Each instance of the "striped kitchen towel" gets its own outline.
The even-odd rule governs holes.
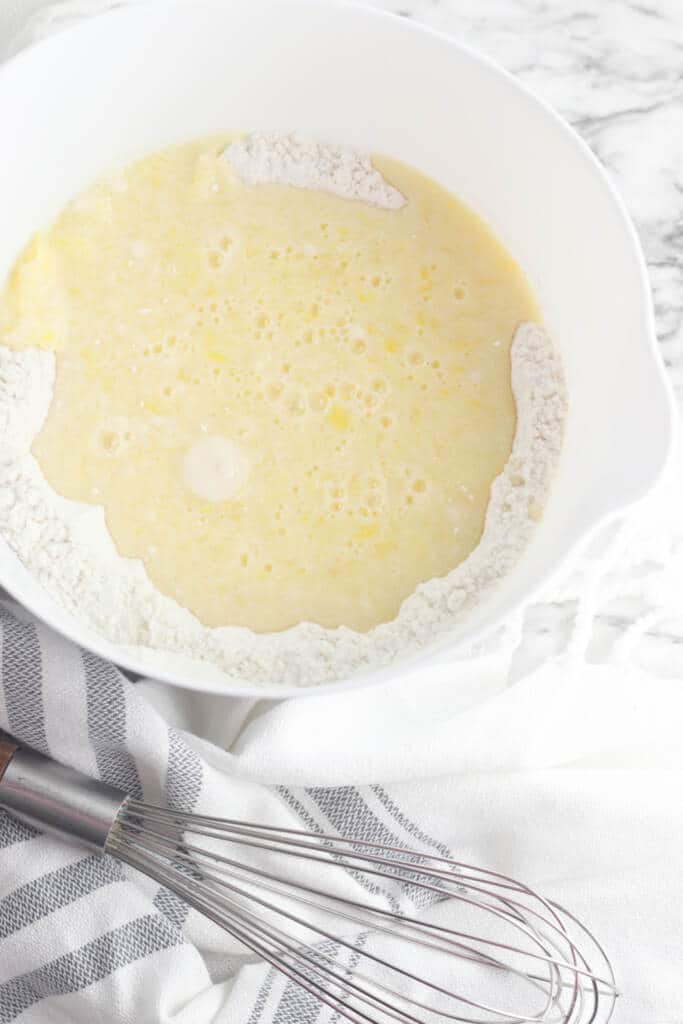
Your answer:
[[[209,1021],[252,1022],[274,1020],[295,1024],[324,1019],[312,997],[276,974],[187,907],[175,895],[112,860],[45,835],[0,810],[0,1021]],[[294,789],[284,786],[268,789],[247,780],[237,782],[215,765],[228,756],[215,749],[211,758],[202,757],[184,734],[166,723],[142,694],[143,686],[134,684],[113,666],[64,640],[9,601],[0,604],[0,726],[34,748],[138,797],[186,811],[217,813],[291,826],[352,832],[370,840],[410,845],[447,855],[449,850],[406,816],[382,786]],[[350,954],[336,947],[333,952],[343,967]]]
[[[514,875],[558,899],[590,923],[608,948],[625,989],[620,1006],[621,1024],[677,1021],[682,953],[683,765],[679,736],[683,699],[681,684],[597,666],[578,677],[548,666],[515,686],[467,708],[454,692],[453,668],[446,666],[428,680],[414,677],[370,690],[258,704],[185,693],[147,681],[130,682],[117,668],[78,648],[6,600],[0,607],[0,726],[36,749],[138,796],[179,809],[312,830],[351,832],[364,838],[436,852]],[[110,859],[36,831],[0,811],[0,1022],[102,1024],[331,1024],[331,1013],[164,889]],[[332,947],[340,968],[353,969],[353,953]],[[229,749],[192,734],[189,730],[229,737]],[[349,894],[360,882],[348,876]]]

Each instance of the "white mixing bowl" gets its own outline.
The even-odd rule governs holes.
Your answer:
[[[593,155],[562,120],[498,67],[456,42],[392,16],[334,2],[207,2],[121,8],[68,29],[18,55],[0,70],[0,118],[5,156],[0,163],[0,280],[33,232],[55,215],[66,200],[107,169],[170,143],[224,130],[292,130],[394,156],[425,171],[482,215],[526,272],[566,364],[571,406],[564,451],[554,490],[536,535],[516,569],[458,629],[409,663],[430,664],[497,624],[553,577],[596,527],[645,494],[659,478],[673,439],[673,406],[656,345],[648,281],[638,240],[621,203]],[[208,691],[285,696],[291,689],[257,689],[205,666],[123,653],[58,606],[0,541],[0,584],[55,629],[110,660],[177,685]],[[325,689],[384,679],[406,671],[407,660]]]

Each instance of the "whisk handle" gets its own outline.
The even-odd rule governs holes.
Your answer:
[[[102,852],[113,823],[123,803],[127,798],[126,794],[106,784],[93,780],[34,751],[20,746],[8,736],[0,732],[0,805],[18,816],[24,821],[44,829],[74,838]]]

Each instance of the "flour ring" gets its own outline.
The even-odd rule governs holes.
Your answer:
[[[63,499],[48,484],[30,449],[47,415],[54,386],[55,356],[37,348],[16,352],[0,345],[0,533],[37,580],[71,613],[117,645],[155,650],[207,662],[250,685],[303,687],[338,680],[364,670],[375,669],[416,650],[453,628],[514,566],[533,533],[549,492],[562,443],[567,401],[561,359],[545,329],[533,323],[519,325],[511,349],[512,386],[517,408],[517,427],[512,452],[503,471],[493,483],[481,542],[467,558],[447,575],[421,584],[403,603],[396,618],[363,634],[344,627],[330,630],[306,621],[279,633],[259,634],[242,627],[205,628],[193,614],[154,588],[141,561],[120,557],[106,526],[103,507]],[[324,147],[289,137],[254,136],[231,145],[226,154],[247,184],[273,179],[301,187],[319,188],[396,210],[406,200],[380,177],[367,157],[336,147]]]

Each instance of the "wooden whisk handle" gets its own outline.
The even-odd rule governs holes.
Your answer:
[[[19,745],[12,737],[0,730],[0,781],[1,781],[9,764],[17,750],[19,749]]]

